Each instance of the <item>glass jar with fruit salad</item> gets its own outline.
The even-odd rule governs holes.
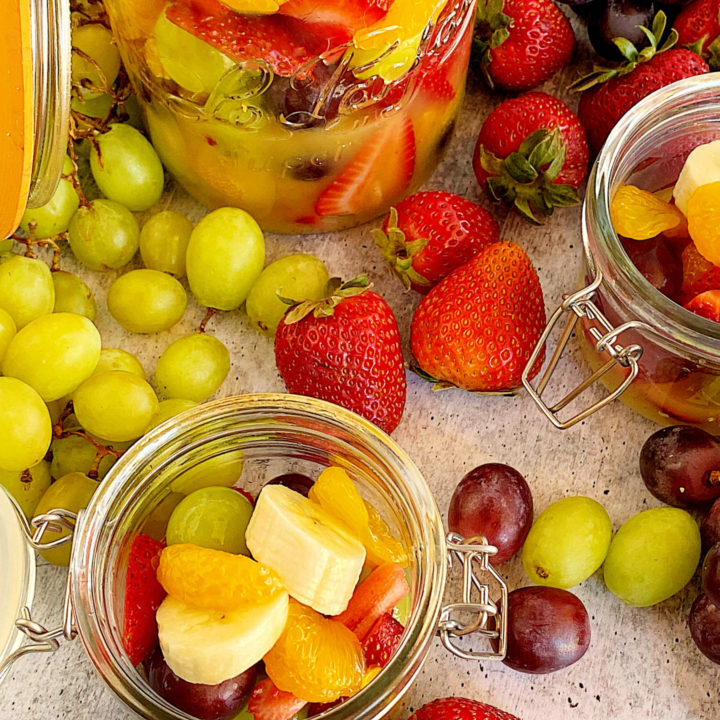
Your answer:
[[[720,420],[720,324],[690,310],[688,290],[698,276],[715,268],[698,254],[682,210],[687,211],[679,180],[682,170],[687,177],[702,173],[687,158],[694,149],[720,139],[720,80],[715,73],[679,81],[653,93],[635,106],[616,125],[600,153],[590,177],[583,209],[584,261],[581,290],[566,296],[552,317],[528,365],[531,369],[547,340],[556,338],[553,328],[565,327],[544,370],[531,383],[527,369],[522,383],[545,414],[558,429],[571,426],[619,397],[641,414],[661,424],[690,423],[717,434]],[[574,332],[593,373],[566,396],[550,400],[549,380]],[[607,390],[600,400],[588,406],[581,398],[583,392],[599,379]]]
[[[248,210],[265,230],[293,233],[338,230],[370,220],[418,188],[428,177],[449,142],[462,100],[469,57],[475,0],[144,0],[105,0],[125,66],[141,100],[152,140],[165,165],[192,195],[209,207],[232,205]]]
[[[230,703],[268,684],[253,666],[232,678],[233,693],[227,693],[227,683],[182,680],[177,676],[200,677],[223,672],[222,663],[267,640],[258,635],[284,627],[277,610],[287,613],[286,630],[297,618],[325,627],[343,625],[353,647],[360,649],[357,624],[376,606],[393,603],[400,641],[377,668],[368,659],[358,691],[337,705],[309,705],[307,715],[325,712],[326,718],[380,718],[392,711],[420,670],[437,631],[447,648],[467,658],[504,657],[507,590],[488,560],[487,546],[444,535],[441,519],[429,488],[409,457],[379,428],[343,408],[310,398],[280,394],[231,397],[186,411],[143,437],[112,468],[75,524],[63,628],[46,631],[26,611],[10,634],[13,642],[0,657],[0,675],[13,649],[16,658],[32,649],[57,649],[57,641],[78,636],[101,677],[130,708],[148,720],[206,717],[193,703]],[[357,498],[367,509],[373,541],[357,530],[365,547],[348,588],[340,577],[358,557],[346,549],[359,543],[333,513],[347,510],[350,495],[360,492]],[[212,629],[215,615],[196,620],[203,602],[224,602],[246,597],[251,605],[217,613],[223,632],[183,640],[182,616]],[[442,606],[448,551],[465,567],[463,602]],[[161,594],[151,609],[163,655],[156,649],[157,637],[137,656],[134,650],[146,641],[136,610],[159,588]],[[37,549],[49,540],[44,523],[62,523],[73,518],[53,510],[24,527]],[[335,578],[331,587],[305,576],[316,547],[338,558],[322,567]],[[263,658],[271,681],[283,664],[277,657],[294,645],[283,633]],[[248,505],[241,513],[247,530],[238,534],[234,523],[220,522],[234,511],[221,496],[230,492],[230,505]],[[216,577],[207,567],[223,568],[229,557],[243,572]],[[241,707],[209,710],[207,716],[245,718]],[[380,576],[387,585],[403,585],[404,592],[386,597]],[[219,515],[198,525],[192,518],[208,511]],[[254,508],[231,485],[257,497]],[[17,603],[0,618],[0,632],[5,626]],[[468,635],[476,650],[464,651],[462,636]],[[248,634],[242,642],[231,643],[235,631]],[[241,617],[246,612],[263,620],[255,624]],[[0,494],[0,519],[5,519],[4,495]],[[2,566],[2,572],[17,575],[15,566]],[[24,630],[26,646],[16,651]],[[363,586],[370,589],[358,602]]]

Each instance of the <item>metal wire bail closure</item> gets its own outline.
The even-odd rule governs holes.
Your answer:
[[[462,602],[442,606],[438,627],[438,631],[443,644],[450,652],[464,659],[504,659],[507,651],[507,618],[506,613],[508,593],[506,584],[489,562],[490,557],[497,553],[497,547],[488,544],[484,537],[478,536],[465,539],[456,533],[448,533],[447,538],[448,566],[452,570],[454,558],[458,560],[463,570],[463,585]],[[489,649],[469,651],[458,645],[458,639],[471,634],[478,635],[485,640]],[[499,599],[493,600],[490,595],[491,586],[487,584],[488,578],[499,590]]]

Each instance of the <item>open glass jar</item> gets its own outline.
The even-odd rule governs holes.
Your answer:
[[[717,434],[720,420],[720,325],[686,310],[654,288],[633,264],[611,225],[610,202],[619,185],[633,184],[650,191],[673,186],[689,153],[697,146],[720,138],[720,79],[713,73],[682,80],[656,91],[632,108],[618,123],[606,141],[589,178],[583,212],[584,288],[566,297],[552,317],[523,375],[523,384],[549,419],[559,428],[569,427],[618,397],[640,413],[661,424],[690,423]],[[565,346],[575,329],[593,374],[566,397],[551,405],[542,397]],[[530,383],[529,372],[553,328],[565,318],[570,317],[560,340],[543,373]],[[610,392],[601,401],[576,413],[559,415],[587,387],[600,378]]]
[[[365,498],[371,501],[410,553],[410,614],[400,648],[379,675],[355,696],[321,715],[328,720],[370,719],[387,716],[409,688],[420,669],[438,630],[446,647],[467,658],[503,657],[505,652],[505,614],[507,590],[487,560],[494,547],[461,543],[459,538],[444,539],[441,520],[429,488],[411,460],[387,435],[359,416],[330,404],[310,398],[279,394],[232,397],[203,405],[179,415],[142,438],[116,463],[76,522],[70,567],[64,627],[46,632],[35,623],[30,638],[40,642],[79,635],[87,654],[104,680],[128,706],[146,720],[190,720],[190,716],[174,708],[152,690],[141,673],[133,666],[123,648],[122,638],[125,572],[131,541],[139,531],[162,538],[170,509],[182,497],[198,487],[238,477],[244,487],[256,493],[267,480],[289,471],[316,473],[331,463],[348,469]],[[463,602],[442,607],[448,552],[463,564]],[[457,646],[458,638],[472,632],[498,644],[496,649],[467,653]],[[486,579],[501,591],[497,602],[490,596]],[[18,620],[18,629],[28,625],[29,612]],[[47,516],[33,519],[36,526],[53,520]],[[474,575],[473,569],[488,572],[485,580]],[[0,674],[5,659],[0,654]]]

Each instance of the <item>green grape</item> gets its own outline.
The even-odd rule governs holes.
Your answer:
[[[65,271],[54,271],[52,276],[55,292],[54,313],[73,313],[84,316],[94,323],[96,318],[97,308],[93,293],[84,281],[78,276]]]
[[[17,255],[13,255],[0,265],[0,307],[10,314],[17,328],[21,329],[31,321],[41,316],[52,313],[54,304],[54,287],[50,271],[46,264],[40,260]]]
[[[282,258],[270,264],[263,270],[251,289],[246,301],[246,310],[253,326],[271,337],[275,334],[278,324],[289,307],[280,297],[297,301],[322,299],[329,277],[327,269],[322,261],[310,254],[294,254]]]
[[[40,499],[51,484],[51,478],[48,462],[42,461],[26,472],[0,470],[0,483],[13,497],[26,517],[31,518]]]
[[[73,396],[74,411],[77,419],[81,426],[90,433],[110,442],[121,442],[135,440],[143,434],[158,405],[158,400],[151,386],[144,380],[133,373],[120,370],[114,370],[91,376],[76,389]]]
[[[41,397],[27,384],[15,378],[7,377],[0,377],[0,468],[12,471],[20,471],[34,466],[42,460],[50,445],[52,430],[49,412]]]
[[[71,248],[77,259],[90,269],[100,271],[123,268],[132,258],[139,247],[139,226],[133,214],[124,206],[117,202],[105,199],[97,199],[79,209],[72,218],[69,228],[69,240]]]
[[[31,221],[35,223],[34,236],[39,239],[51,237],[67,231],[70,221],[79,206],[79,197],[71,181],[65,178],[61,178],[51,199],[43,206],[36,208],[29,208],[25,210],[20,225],[25,232],[29,233]],[[63,174],[68,175],[74,170],[70,158],[66,156],[63,167]]]
[[[29,385],[48,403],[71,393],[93,373],[99,359],[101,347],[100,334],[92,322],[83,316],[71,313],[55,313],[38,318],[16,333],[7,350],[3,364],[4,375],[21,380]]]
[[[2,363],[8,346],[16,333],[16,325],[11,315],[5,310],[0,307],[0,371],[2,368]]]
[[[164,185],[164,171],[158,155],[148,140],[136,129],[129,125],[117,123],[112,125],[108,131],[96,137],[96,142],[91,149],[90,164],[93,176],[101,192],[110,199],[120,203],[131,211],[143,211],[148,209],[160,199]]]
[[[205,42],[197,38],[168,20],[163,12],[154,28],[154,35],[148,44],[153,45],[163,69],[168,76],[179,85],[192,93],[209,93],[214,87],[223,74],[236,65],[231,59]],[[177,48],[183,48],[180,53]]]
[[[699,563],[701,551],[701,539],[698,525],[689,513],[679,508],[663,507],[640,512],[623,524],[612,540],[604,566],[604,579],[609,590],[629,605],[643,607],[659,603],[677,593],[690,581]]]
[[[146,378],[144,368],[136,356],[124,350],[115,348],[103,348],[100,353],[100,357],[93,374],[99,374],[111,370],[124,370],[135,374],[144,379]]]
[[[612,523],[605,509],[595,500],[585,497],[568,497],[551,504],[537,518],[526,538],[522,553],[522,562],[526,573],[534,584],[566,589],[578,584],[592,575],[602,564],[607,554],[612,534]]]
[[[58,479],[49,487],[40,500],[35,510],[35,515],[41,515],[53,509],[64,509],[77,513],[88,505],[99,484],[80,472],[73,472]],[[54,565],[63,566],[69,566],[71,550],[71,542],[61,546],[40,552],[43,558]],[[46,530],[41,537],[41,542],[48,543],[66,536],[70,533],[67,529],[63,528],[58,532],[51,530]]]
[[[11,253],[13,248],[13,240],[11,236],[10,238],[0,239],[0,263],[2,260],[2,256],[7,255]]]
[[[73,31],[72,38],[73,48],[77,48],[95,61],[96,65],[75,51],[72,56],[72,80],[73,84],[80,87],[82,95],[86,98],[95,98],[102,94],[101,88],[110,88],[116,80],[120,67],[120,56],[110,30],[100,23],[93,23],[80,26]]]
[[[97,448],[90,442],[79,435],[70,435],[66,437],[54,439],[51,444],[52,459],[50,467],[50,473],[55,480],[72,472],[89,473],[95,462],[97,454]],[[109,454],[103,457],[98,467],[98,478],[102,479],[117,460],[113,455]]]
[[[179,338],[168,346],[158,359],[155,376],[159,390],[166,398],[181,398],[201,402],[216,392],[226,377],[230,367],[230,357],[227,348],[217,339],[209,335],[197,333]]]
[[[240,478],[244,464],[244,458],[242,450],[236,448],[203,460],[183,472],[171,482],[169,488],[172,492],[187,495],[194,491],[207,487],[232,487]]]
[[[265,246],[262,231],[252,217],[244,211],[236,208],[221,208],[210,213],[198,223],[192,232],[186,255],[186,273],[191,290],[202,305],[222,310],[236,309],[246,298],[253,284],[262,270],[264,262]]]
[[[140,235],[140,251],[143,262],[147,268],[169,273],[178,278],[185,276],[185,259],[188,245],[193,228],[192,223],[183,215],[170,209],[153,215],[142,227]]]
[[[169,329],[181,319],[185,311],[187,300],[186,291],[178,280],[166,273],[150,269],[137,269],[129,272],[117,278],[110,287],[107,294],[107,304],[109,312],[120,325],[131,332],[140,333],[153,333]]]
[[[195,407],[198,403],[190,400],[179,398],[171,398],[159,402],[157,410],[151,419],[148,425],[147,432],[169,419],[184,411]]]
[[[102,119],[107,117],[114,103],[114,98],[108,94],[104,93],[92,98],[85,97],[81,98],[73,98],[71,101],[71,108],[75,111],[92,118]],[[84,125],[81,119],[79,124]]]
[[[195,491],[182,500],[177,506],[170,517],[166,532],[167,545],[188,543],[236,554],[250,555],[245,540],[245,531],[253,510],[252,506],[247,499],[234,489],[225,487],[209,487]]]

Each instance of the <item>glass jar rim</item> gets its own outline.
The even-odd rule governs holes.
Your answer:
[[[650,135],[663,131],[663,117],[669,113],[671,118],[700,111],[700,94],[715,101],[720,112],[720,79],[714,72],[680,80],[655,91],[631,108],[614,127],[604,144],[589,178],[583,210],[582,223],[583,245],[588,266],[594,273],[599,269],[608,285],[608,268],[620,268],[616,278],[619,288],[633,303],[633,310],[638,320],[647,324],[661,342],[691,348],[693,353],[708,361],[717,362],[720,355],[720,325],[686,309],[663,294],[648,282],[630,259],[613,227],[610,214],[610,204],[617,180],[616,172],[625,153]]]

